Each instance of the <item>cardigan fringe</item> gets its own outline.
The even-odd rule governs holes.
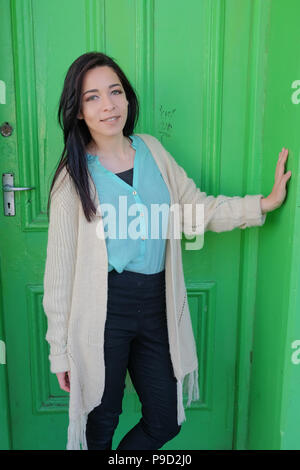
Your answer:
[[[82,413],[75,419],[69,419],[67,450],[88,450],[86,438],[86,428],[88,413]],[[192,401],[195,401],[199,399],[198,374],[198,365],[197,368],[185,376],[184,379],[187,377],[188,391],[188,401],[186,406],[189,407]],[[183,402],[183,385],[184,381],[177,380],[177,420],[179,426],[186,419]]]
[[[195,370],[188,374],[188,398],[187,407],[191,406],[191,401],[195,401],[200,399],[199,395],[198,378],[198,366]]]
[[[194,370],[186,375],[184,379],[187,378],[188,400],[186,407],[190,407],[192,401],[200,400],[199,399],[198,373],[198,365]],[[183,381],[177,380],[177,394],[178,404],[177,402],[178,415],[177,420],[179,426],[186,419],[183,402],[183,384],[184,380]]]
[[[84,413],[80,415],[75,419],[69,420],[68,433],[68,440],[66,450],[88,450],[86,438],[86,426],[88,414]]]

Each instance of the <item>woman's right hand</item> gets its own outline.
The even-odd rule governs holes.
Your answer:
[[[70,392],[70,371],[65,371],[67,372],[60,372],[56,373],[59,384],[61,389],[66,391],[69,392]]]

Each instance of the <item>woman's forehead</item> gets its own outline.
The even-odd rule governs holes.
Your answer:
[[[86,72],[83,81],[83,88],[92,85],[98,85],[97,88],[101,87],[106,88],[114,84],[121,84],[120,80],[118,76],[112,68],[107,66],[100,66],[89,70]]]

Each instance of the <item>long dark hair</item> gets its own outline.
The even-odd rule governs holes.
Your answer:
[[[49,212],[51,193],[55,182],[60,172],[65,166],[74,183],[76,191],[80,198],[85,216],[88,222],[92,221],[93,214],[96,214],[96,209],[90,195],[89,186],[87,161],[85,157],[86,146],[91,140],[91,136],[88,128],[84,120],[77,117],[81,106],[81,94],[82,84],[85,73],[89,70],[98,66],[108,66],[112,68],[118,76],[124,89],[128,103],[128,116],[123,131],[123,135],[127,137],[132,135],[139,116],[139,106],[138,99],[134,90],[124,73],[112,58],[100,52],[90,52],[82,55],[75,60],[68,69],[64,82],[63,90],[60,99],[58,113],[58,121],[64,136],[64,146],[59,163],[53,178],[49,193],[47,208],[47,214],[49,218]]]

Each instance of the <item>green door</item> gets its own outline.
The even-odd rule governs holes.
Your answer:
[[[59,388],[56,375],[50,373],[47,344],[45,340],[46,320],[42,306],[42,285],[46,252],[48,220],[45,214],[49,187],[62,150],[62,136],[56,120],[58,101],[66,71],[73,60],[84,52],[98,50],[112,56],[124,69],[140,97],[141,115],[136,132],[154,134],[202,190],[213,195],[224,194],[228,196],[263,193],[267,196],[273,185],[261,183],[262,159],[261,153],[263,94],[264,46],[271,7],[269,2],[246,0],[159,0],[50,0],[1,0],[0,51],[6,61],[0,61],[0,124],[9,123],[13,129],[10,137],[0,136],[1,174],[8,173],[14,176],[14,186],[35,188],[15,192],[15,215],[7,216],[1,210],[0,269],[2,296],[0,333],[6,344],[6,363],[1,365],[1,398],[5,410],[0,417],[5,432],[0,446],[16,449],[65,449],[68,418],[68,394]],[[162,449],[228,449],[245,446],[248,421],[248,404],[259,235],[262,229],[254,227],[245,231],[237,230],[221,234],[207,232],[202,250],[185,250],[182,240],[184,269],[193,327],[198,351],[200,399],[185,411],[187,419],[178,435]],[[114,450],[125,433],[140,419],[141,404],[127,374],[123,411],[113,442]],[[268,153],[270,172],[274,171],[275,155]]]

